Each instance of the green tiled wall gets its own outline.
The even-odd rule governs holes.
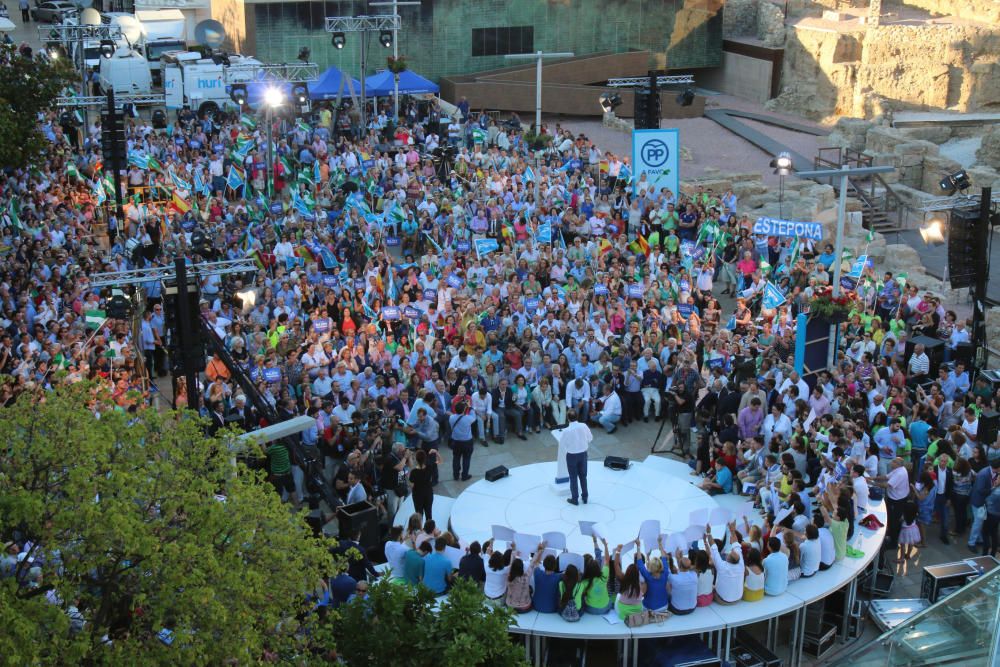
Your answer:
[[[501,56],[472,57],[472,28],[533,25],[535,50],[571,51],[579,55],[605,51],[648,50],[655,54],[649,67],[695,68],[721,65],[722,11],[719,0],[424,0],[421,7],[400,7],[403,28],[400,34],[400,53],[406,56],[411,69],[431,79],[512,65]],[[348,34],[347,46],[339,51],[332,47],[329,34],[324,31],[324,17],[365,14],[363,3],[346,1],[310,2],[247,4],[247,14],[253,13],[257,57],[269,62],[294,61],[301,46],[310,46],[313,60],[324,67],[333,64],[357,77],[360,69],[358,42],[361,34]],[[370,36],[368,74],[385,67],[385,57],[392,52],[379,46],[376,35]],[[367,14],[388,13],[388,7],[370,7]]]

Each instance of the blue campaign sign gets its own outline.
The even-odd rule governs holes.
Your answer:
[[[860,255],[852,264],[850,270],[847,275],[849,278],[860,279],[861,276],[867,264],[868,256],[866,255]]]
[[[453,288],[458,289],[463,286],[463,281],[458,275],[454,274],[450,274],[446,280],[447,285]]]
[[[283,207],[281,202],[274,202],[270,204],[269,210],[273,214],[278,214],[282,213]]]
[[[403,310],[403,315],[407,318],[413,320],[418,320],[422,315],[422,311],[412,306],[406,306]]]
[[[339,283],[337,276],[324,275],[322,278],[322,282],[325,287],[330,288],[336,288]]]
[[[399,237],[387,236],[384,243],[388,246],[400,246],[401,242]]]
[[[786,299],[779,289],[772,283],[768,282],[765,286],[762,302],[762,307],[769,309],[775,309],[785,303]]]
[[[280,368],[265,368],[263,371],[263,377],[266,382],[271,383],[277,383],[281,381],[281,372]]]
[[[817,222],[803,222],[784,220],[760,216],[754,224],[753,229],[753,234],[766,236],[787,237],[802,237],[817,241],[821,241],[823,237],[822,225]]]
[[[725,357],[718,357],[707,360],[707,364],[710,369],[719,368],[721,369],[726,367],[726,361]]]
[[[539,301],[539,297],[530,297],[525,300],[525,307],[527,311],[532,312],[538,309]]]
[[[382,319],[388,321],[393,321],[401,319],[401,312],[399,307],[393,306],[387,306],[382,308],[382,314],[381,312]]]
[[[432,289],[427,289],[423,290],[423,300],[430,301],[437,301],[437,294],[436,290]]]
[[[696,246],[691,250],[690,256],[693,261],[697,261],[701,259],[705,255],[706,249],[702,246]]]
[[[471,251],[471,240],[461,239],[463,240],[457,240],[456,245],[456,250],[459,252],[467,252]]]
[[[602,283],[597,283],[594,287],[594,295],[599,296],[608,295],[609,291],[608,287]]]
[[[840,284],[842,288],[848,291],[854,291],[857,287],[857,280],[849,276],[845,276],[840,279]]]
[[[632,179],[633,193],[637,194],[642,175],[645,174],[645,188],[659,190],[667,187],[676,195],[679,191],[679,133],[677,129],[633,130],[632,157]]]
[[[633,283],[628,286],[628,295],[630,298],[634,298],[643,299],[645,290],[643,284]]]
[[[174,140],[175,145],[180,146],[185,146],[186,142],[185,138],[181,136],[177,136]]]
[[[188,142],[188,146],[192,149],[196,150],[201,148],[202,146],[201,142],[197,140],[193,139]]]
[[[220,143],[215,143],[217,144],[213,144],[213,151],[217,153],[220,153],[224,151],[224,145]]]
[[[694,306],[691,304],[683,304],[683,303],[676,306],[678,314],[680,314],[683,319],[688,319],[694,310]]]
[[[329,318],[321,318],[313,321],[313,330],[319,333],[327,333],[330,329],[330,322]]]
[[[365,289],[366,283],[363,278],[356,278],[353,280],[354,290],[361,290]]]

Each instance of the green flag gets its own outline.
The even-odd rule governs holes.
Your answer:
[[[304,121],[302,120],[297,122],[296,127],[300,132],[306,133],[310,133],[312,129],[310,125]]]
[[[20,230],[24,228],[19,215],[19,205],[16,199],[12,198],[8,206],[8,214],[12,225],[15,229]]]
[[[86,327],[95,330],[99,329],[106,319],[106,312],[102,310],[89,310],[84,312]]]
[[[68,161],[66,165],[66,173],[67,177],[77,180],[82,180],[81,175],[76,166],[72,161]]]
[[[866,237],[867,242],[870,243],[874,240],[875,236],[875,231],[872,229],[870,229]]]
[[[251,131],[255,129],[257,125],[256,121],[253,117],[245,113],[240,115],[240,124],[244,127]]]
[[[153,156],[149,156],[147,164],[149,169],[157,171],[163,171],[163,167]]]

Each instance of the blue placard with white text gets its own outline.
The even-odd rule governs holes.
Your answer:
[[[679,191],[679,133],[677,129],[650,129],[632,131],[632,179],[633,194],[637,194],[644,173],[645,181],[642,187],[647,190],[651,188],[658,192],[663,188],[668,188],[676,195]]]

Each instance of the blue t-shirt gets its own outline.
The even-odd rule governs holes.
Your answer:
[[[722,487],[724,493],[731,493],[733,489],[733,476],[731,471],[727,466],[723,466],[721,470],[717,470],[715,479],[716,483]]]
[[[669,595],[667,589],[668,574],[664,571],[657,577],[653,577],[646,567],[644,560],[639,560],[637,564],[640,574],[646,583],[647,587],[646,592],[643,598],[643,604],[644,608],[652,610],[659,610],[667,607],[669,603]]]
[[[554,613],[558,611],[559,593],[559,583],[562,576],[557,572],[549,573],[540,567],[536,567],[533,574],[534,591],[532,597],[532,605],[535,611],[542,613]]]
[[[424,574],[424,568],[425,564],[424,559],[417,550],[411,549],[404,555],[403,573],[403,577],[408,584],[415,585],[419,584]]]
[[[763,561],[763,567],[765,575],[765,582],[764,589],[766,595],[780,595],[786,591],[788,584],[788,573],[789,561],[788,556],[779,551],[770,553]]]
[[[453,568],[450,560],[441,553],[436,552],[427,556],[424,560],[424,575],[423,582],[426,587],[437,594],[443,594],[447,588],[447,577],[451,572]]]
[[[916,420],[909,425],[909,433],[911,441],[912,449],[923,451],[927,451],[929,444],[929,439],[928,434],[931,426],[926,422],[922,420]]]

